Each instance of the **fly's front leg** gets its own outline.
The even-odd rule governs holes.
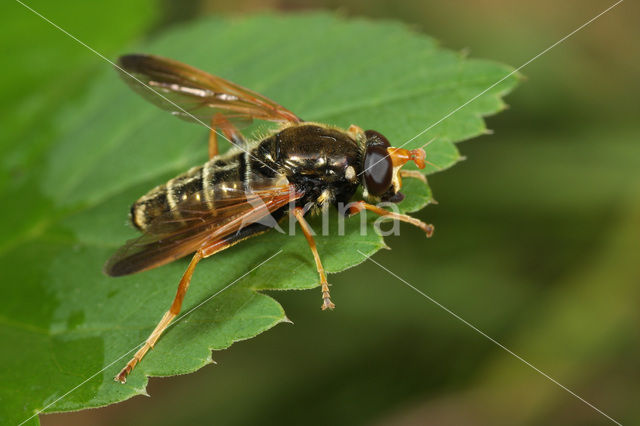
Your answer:
[[[364,132],[364,131],[361,127],[351,124],[347,131],[347,132],[354,140],[358,141],[361,139],[366,139]]]
[[[433,225],[428,224],[410,216],[389,211],[377,206],[361,201],[359,201],[351,204],[350,211],[353,214],[358,213],[364,210],[369,210],[381,216],[387,217],[411,224],[418,227],[423,230],[428,238],[432,236],[434,229]]]
[[[176,295],[170,309],[164,315],[144,344],[135,354],[122,370],[115,376],[114,380],[125,384],[128,375],[133,369],[142,359],[149,350],[153,348],[158,339],[171,322],[180,312],[181,306],[189,286],[193,273],[198,262],[203,258],[202,249],[196,252],[182,277],[178,287]]]
[[[322,310],[330,309],[334,309],[335,307],[330,298],[329,285],[327,281],[325,272],[319,256],[315,242],[313,238],[310,226],[304,218],[304,209],[300,207],[297,207],[292,211],[297,220],[306,238],[314,257],[321,284],[322,295],[323,301]]]
[[[427,183],[427,179],[425,175],[419,171],[417,170],[400,170],[399,173],[402,178],[415,178],[420,180],[424,183],[426,184]]]

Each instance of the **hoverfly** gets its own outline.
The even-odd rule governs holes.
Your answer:
[[[121,75],[130,87],[149,101],[185,120],[210,123],[209,144],[209,161],[182,174],[152,189],[133,204],[130,211],[131,222],[142,234],[139,238],[129,241],[110,258],[103,269],[109,276],[121,276],[154,268],[191,254],[192,258],[180,281],[173,302],[145,343],[114,379],[123,383],[134,367],[155,344],[162,333],[179,312],[197,262],[244,240],[262,233],[270,228],[259,221],[270,215],[277,221],[289,213],[297,220],[309,244],[318,271],[323,300],[322,309],[333,309],[327,279],[309,226],[304,217],[310,206],[318,208],[349,202],[361,185],[364,200],[352,202],[348,214],[354,214],[366,210],[418,226],[430,237],[434,227],[412,217],[392,212],[369,203],[383,201],[400,202],[401,176],[425,179],[419,172],[399,170],[406,163],[413,160],[420,169],[425,167],[424,149],[409,150],[392,147],[382,134],[353,125],[346,130],[319,123],[307,122],[268,98],[221,78],[176,61],[155,56],[134,54],[119,57]],[[259,140],[248,142],[238,130],[254,119],[281,123],[278,130]],[[235,145],[224,154],[218,154],[216,129]]]

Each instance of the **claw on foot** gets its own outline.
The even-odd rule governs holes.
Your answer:
[[[425,229],[424,228],[427,238],[431,238],[433,234],[434,230],[434,226],[430,224],[426,224]]]
[[[330,296],[329,290],[328,286],[331,284],[326,283],[328,284],[323,284],[323,289],[322,293],[323,301],[322,309],[323,311],[328,309],[331,310],[335,308],[335,306],[332,302]]]
[[[323,301],[322,309],[323,311],[329,309],[329,310],[333,310],[335,307],[334,302],[333,304],[329,298],[324,298]]]
[[[123,384],[127,382],[126,381],[128,375],[132,369],[129,365],[127,365],[114,377],[114,381],[119,382]]]

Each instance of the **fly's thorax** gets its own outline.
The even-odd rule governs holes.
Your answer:
[[[289,181],[303,190],[307,193],[306,199],[318,199],[331,202],[348,201],[355,192],[359,184],[357,171],[361,168],[362,158],[360,146],[347,132],[324,125],[311,123],[286,127],[271,137],[272,145],[272,154],[276,162]]]

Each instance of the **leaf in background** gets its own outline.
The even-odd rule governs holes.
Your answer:
[[[0,15],[4,17],[0,50],[8,60],[0,80],[0,116],[2,131],[0,135],[0,191],[6,199],[18,199],[20,208],[4,209],[3,216],[6,226],[0,227],[0,248],[24,237],[41,217],[50,215],[50,203],[40,193],[42,163],[57,135],[56,123],[59,110],[79,99],[95,70],[106,65],[103,60],[16,1],[0,3]],[[25,4],[108,57],[121,50],[123,45],[141,34],[153,24],[159,14],[155,0],[115,0],[100,5],[78,0],[56,3],[40,0],[27,0]],[[115,22],[118,31],[112,31]]]
[[[272,298],[255,290],[304,289],[317,286],[317,274],[306,242],[300,233],[294,237],[272,232],[237,246],[200,263],[182,309],[185,313],[282,249],[281,253],[172,327],[130,376],[126,385],[115,384],[111,379],[128,357],[111,364],[145,339],[169,305],[186,264],[184,260],[141,274],[115,279],[101,275],[102,264],[117,247],[136,233],[124,224],[130,204],[151,187],[206,160],[206,129],[171,118],[131,93],[112,70],[105,70],[81,101],[60,113],[56,119],[58,137],[47,154],[40,190],[49,206],[38,219],[30,218],[18,243],[3,246],[0,264],[6,282],[20,283],[2,307],[0,332],[4,341],[2,383],[11,383],[11,389],[2,386],[0,396],[11,420],[20,421],[51,403],[103,367],[109,367],[47,409],[47,413],[107,405],[145,392],[147,377],[192,372],[211,362],[211,352],[254,336],[287,319],[281,306]],[[177,59],[265,94],[307,120],[320,121],[346,127],[352,123],[382,131],[396,147],[509,73],[512,69],[491,62],[465,59],[460,54],[439,48],[433,40],[396,23],[341,19],[329,14],[262,15],[240,18],[210,18],[167,32],[161,38],[137,50]],[[415,148],[436,137],[427,148],[428,158],[440,168],[450,167],[461,158],[453,143],[485,133],[482,116],[504,109],[501,97],[517,84],[513,76],[408,145]],[[338,272],[364,261],[358,250],[371,255],[385,244],[371,229],[361,237],[358,216],[347,220],[346,236],[317,236],[318,247],[328,272]],[[430,190],[415,180],[407,183],[403,211],[416,211],[430,201]],[[311,223],[319,231],[320,222]]]

